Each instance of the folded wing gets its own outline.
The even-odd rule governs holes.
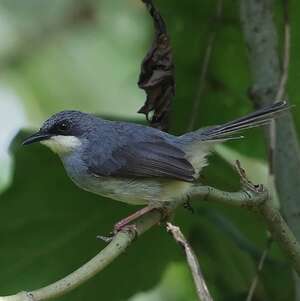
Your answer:
[[[195,172],[193,167],[189,161],[185,158],[185,152],[178,147],[158,135],[147,135],[142,138],[135,139],[131,136],[126,139],[122,136],[116,144],[116,140],[110,141],[109,146],[104,149],[95,143],[92,146],[92,156],[88,156],[88,163],[89,171],[98,176],[107,176],[133,178],[151,178],[155,177],[175,179],[190,182],[195,180],[194,176]]]

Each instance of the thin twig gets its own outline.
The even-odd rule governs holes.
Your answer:
[[[257,271],[249,289],[249,290],[246,301],[250,301],[252,300],[258,283],[259,277],[261,273],[266,259],[271,247],[273,240],[271,236],[270,236],[267,241],[267,245],[261,256],[257,269]]]
[[[190,122],[188,127],[188,131],[189,131],[193,130],[195,123],[197,117],[199,113],[200,101],[201,96],[203,92],[205,85],[206,77],[210,60],[213,47],[217,32],[218,26],[217,26],[220,21],[222,15],[223,7],[223,0],[218,0],[216,8],[215,25],[214,24],[213,29],[210,33],[206,49],[200,75],[198,87],[193,103],[193,108],[192,110]]]
[[[284,13],[284,43],[283,56],[282,73],[281,77],[276,96],[276,100],[281,100],[285,95],[288,78],[290,59],[290,47],[291,41],[290,26],[288,10],[289,2],[288,0],[283,0],[282,3],[283,3]]]
[[[181,231],[180,228],[168,222],[167,225],[167,231],[171,233],[173,237],[179,245],[183,247],[189,267],[192,273],[193,278],[196,288],[198,297],[200,301],[213,301],[208,289],[202,273],[201,270],[199,263],[195,254],[193,250]]]

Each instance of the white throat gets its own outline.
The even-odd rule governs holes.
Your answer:
[[[42,143],[42,144],[47,146],[48,147],[54,152],[60,155],[63,155],[71,152],[75,150],[79,147],[80,147],[81,143],[80,139],[74,136],[70,136],[56,135],[58,136],[54,136],[49,139],[40,142]]]

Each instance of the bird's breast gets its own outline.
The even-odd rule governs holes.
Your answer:
[[[149,203],[156,204],[167,202],[171,202],[177,199],[181,199],[187,195],[188,191],[192,184],[186,182],[175,180],[155,178],[131,178],[109,177],[98,176],[90,172],[84,162],[80,158],[80,156],[74,155],[62,158],[66,170],[69,176],[76,185],[83,189],[96,194],[127,203],[136,205],[149,204]]]

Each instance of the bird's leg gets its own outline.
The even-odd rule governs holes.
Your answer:
[[[162,218],[162,222],[164,222],[170,219],[172,211],[170,208],[162,206],[163,207],[157,207],[149,205],[148,205],[118,222],[114,227],[114,231],[110,233],[110,234],[107,238],[107,236],[98,235],[97,238],[98,239],[102,240],[108,243],[112,240],[115,234],[123,229],[128,227],[132,228],[132,230],[136,231],[136,225],[131,223],[140,217],[147,213],[152,211],[153,210],[157,210],[161,212]]]
[[[114,228],[114,232],[119,232],[119,231],[130,223],[134,221],[145,214],[155,209],[155,207],[151,206],[146,206],[125,218],[120,221],[119,222],[115,224]]]

